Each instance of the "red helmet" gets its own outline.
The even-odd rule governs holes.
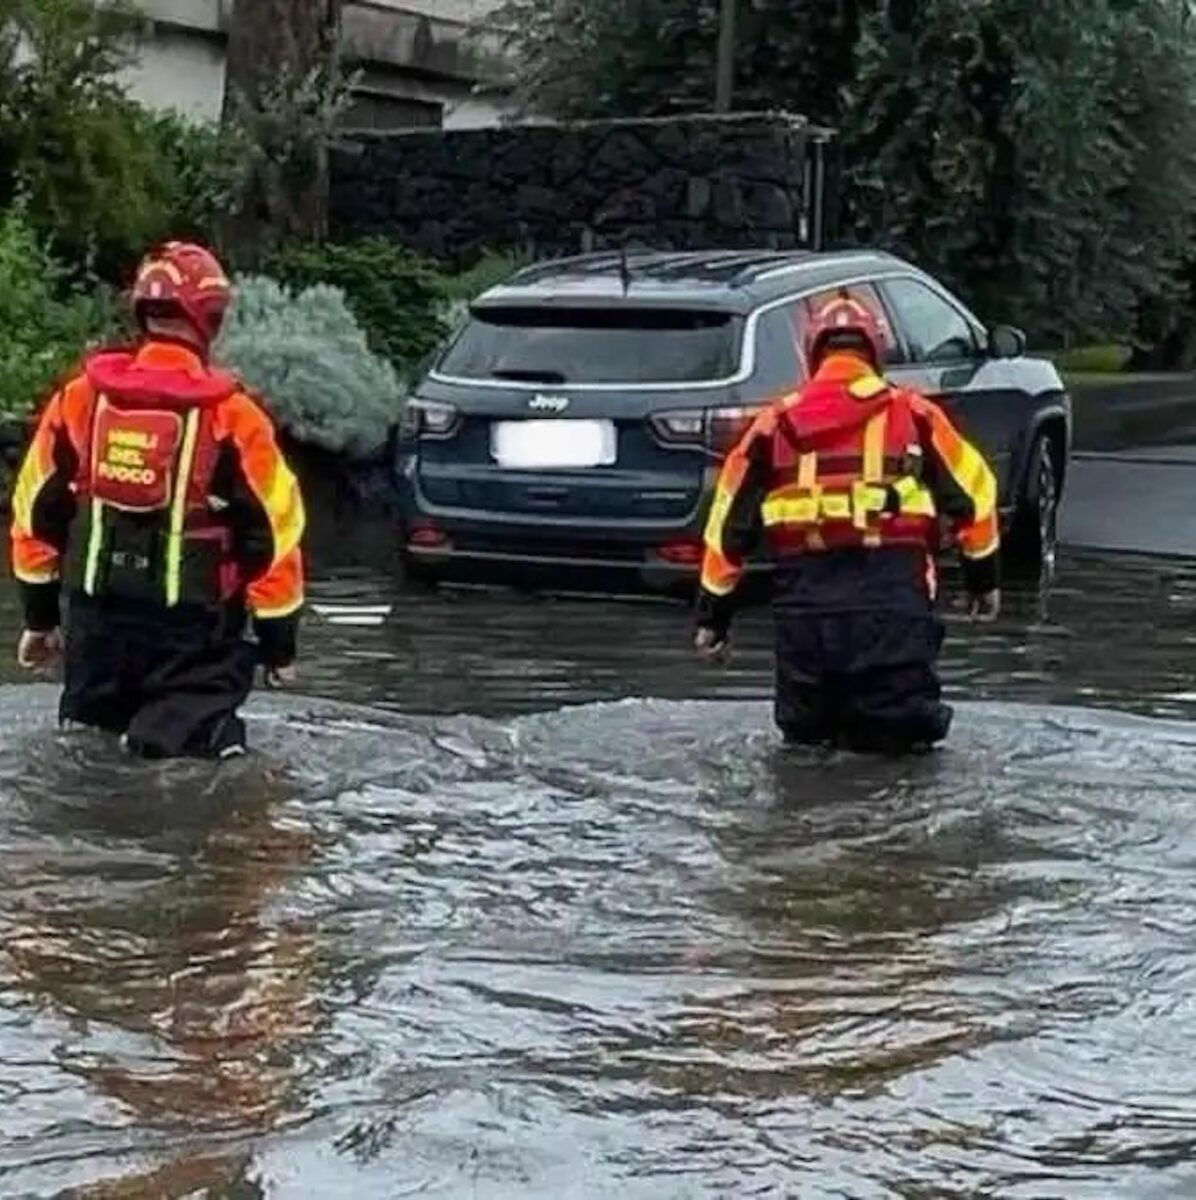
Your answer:
[[[210,251],[196,244],[173,241],[165,244],[147,256],[139,268],[132,294],[134,313],[138,323],[144,327],[147,318],[153,315],[185,318],[193,325],[205,343],[210,343],[217,335],[232,298],[231,285],[220,263]]]
[[[830,300],[813,313],[808,323],[805,341],[806,359],[811,372],[816,370],[828,353],[840,350],[865,355],[874,367],[879,369],[884,359],[885,336],[880,321],[864,304],[844,293]]]

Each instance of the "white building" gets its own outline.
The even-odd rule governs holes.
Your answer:
[[[497,53],[497,40],[481,24],[498,0],[346,0],[343,19],[345,48],[362,75],[347,122],[353,128],[402,128],[437,125],[447,128],[467,128],[495,124],[507,111],[502,92],[488,86],[484,79],[486,57]],[[225,46],[229,17],[235,0],[134,0],[147,19],[136,62],[125,74],[130,93],[147,106],[175,110],[198,119],[216,119],[222,109],[225,75]]]

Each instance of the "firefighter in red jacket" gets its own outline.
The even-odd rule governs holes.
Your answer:
[[[258,661],[276,686],[292,677],[303,588],[301,546],[305,517],[298,483],[279,450],[271,420],[235,377],[208,364],[209,351],[231,299],[231,287],[218,261],[204,248],[173,241],[149,256],[140,268],[131,298],[143,337],[132,351],[98,352],[48,403],[18,478],[13,498],[12,563],[23,594],[25,625],[17,657],[24,668],[49,665],[65,650],[65,685],[60,708],[62,720],[121,733],[129,750],[149,757],[226,756],[244,750],[244,725],[237,713],[250,691]],[[61,590],[69,600],[65,647],[59,634]],[[242,636],[251,615],[257,645]]]
[[[953,711],[941,702],[935,666],[944,631],[934,609],[939,518],[947,518],[958,542],[973,616],[992,620],[999,614],[997,489],[993,473],[981,454],[961,436],[938,406],[917,394],[892,386],[882,376],[882,329],[860,302],[842,293],[812,315],[805,346],[811,378],[807,384],[763,411],[724,463],[707,526],[696,647],[704,656],[719,654],[727,642],[735,592],[747,556],[765,539],[775,560],[776,721],[788,743],[830,744],[867,752],[897,753],[934,745],[948,733]]]

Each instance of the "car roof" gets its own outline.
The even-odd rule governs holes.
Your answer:
[[[535,306],[539,304],[684,306],[744,313],[795,292],[831,287],[844,281],[904,269],[920,275],[910,264],[885,252],[868,249],[825,252],[760,249],[756,250],[678,252],[643,251],[613,251],[549,260],[521,269],[503,283],[486,291],[474,303],[474,307]]]

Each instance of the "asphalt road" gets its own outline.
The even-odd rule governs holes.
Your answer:
[[[1129,551],[1196,557],[1196,444],[1182,446],[1150,447],[1102,454],[1078,453],[1072,458],[1060,520],[1060,540],[1066,545],[1104,550]]]
[[[1075,388],[1075,446],[1068,475],[1060,521],[1060,538],[1066,546],[1196,557],[1196,376],[1140,377],[1121,384],[1090,389]]]

